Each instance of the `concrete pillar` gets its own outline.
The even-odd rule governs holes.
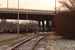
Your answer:
[[[49,20],[46,20],[46,24],[47,30],[48,32],[50,28],[49,24]]]
[[[39,32],[40,30],[41,32],[41,21],[38,21]]]
[[[44,29],[45,25],[44,24],[44,19],[42,22],[42,31],[46,31]]]

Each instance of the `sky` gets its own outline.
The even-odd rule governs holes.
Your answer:
[[[19,0],[19,8],[22,9],[31,9],[44,10],[54,10],[55,4],[55,0]],[[8,0],[8,8],[18,8],[18,0]],[[7,0],[0,0],[0,8],[7,8]],[[61,6],[60,5],[58,2],[58,0],[56,0],[57,2],[57,7]]]

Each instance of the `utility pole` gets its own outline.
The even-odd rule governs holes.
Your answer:
[[[55,1],[55,16],[56,14],[56,0]]]
[[[55,1],[55,16],[53,18],[53,22],[54,30],[54,34],[56,34],[55,30],[56,30],[55,22],[55,18],[57,14],[57,9],[56,0]]]
[[[7,10],[8,8],[8,2],[9,4],[8,0],[7,1]]]
[[[28,12],[26,12],[26,20],[28,20]],[[26,25],[26,34],[28,31],[28,25]]]
[[[19,36],[19,0],[18,1],[18,26],[17,24],[18,30],[17,31]]]

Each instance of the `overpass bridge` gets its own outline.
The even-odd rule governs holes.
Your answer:
[[[40,30],[44,31],[44,27],[45,27],[44,21],[46,21],[46,25],[48,32],[50,30],[53,25],[50,26],[50,22],[54,19],[53,18],[55,15],[53,11],[40,10],[36,10],[22,9],[12,9],[0,8],[0,19],[18,19],[18,15],[19,15],[19,19],[26,20],[26,19],[29,20],[33,20],[38,21],[39,25],[39,30]],[[41,23],[42,21],[42,25],[41,27]],[[42,26],[43,29],[41,29]]]

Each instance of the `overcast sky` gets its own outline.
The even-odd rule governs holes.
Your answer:
[[[54,10],[55,4],[55,0],[19,0],[19,7],[23,9],[32,9],[45,10]],[[18,0],[8,0],[8,7],[11,8],[18,8]],[[0,0],[0,5],[1,3],[0,8],[6,8],[7,6],[7,0]],[[59,6],[60,5],[57,1],[57,6]]]

